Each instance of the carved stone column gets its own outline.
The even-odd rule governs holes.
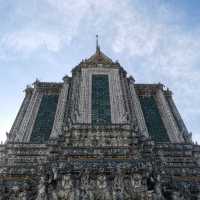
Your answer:
[[[70,89],[69,100],[68,104],[67,111],[65,110],[67,113],[68,126],[70,124],[71,127],[71,124],[81,123],[80,118],[80,104],[79,100],[81,97],[80,90],[82,77],[81,76],[81,71],[79,70],[77,71],[73,71],[72,76],[73,77],[70,81]]]
[[[91,98],[90,100],[91,95],[91,91],[92,87],[91,84],[90,75],[86,70],[82,70],[81,73],[81,78],[80,78],[76,75],[78,77],[74,77],[78,80],[75,81],[78,82],[80,82],[79,86],[76,82],[77,88],[76,95],[77,97],[75,98],[74,96],[74,99],[76,99],[78,104],[77,106],[77,110],[73,112],[77,113],[77,119],[74,121],[77,123],[91,123]],[[75,87],[75,84],[72,86]],[[75,94],[73,94],[74,95],[75,97]],[[78,89],[79,87],[79,91]]]
[[[110,104],[111,116],[111,120],[113,124],[123,124],[127,123],[127,119],[125,109],[120,82],[119,72],[118,69],[102,68],[88,68],[82,70],[81,79],[81,81],[77,80],[76,82],[81,82],[80,87],[80,92],[79,105],[79,109],[78,109],[80,114],[78,117],[77,122],[80,123],[90,124],[92,121],[92,76],[95,75],[107,75],[109,80],[109,86]]]
[[[130,105],[129,91],[128,80],[127,81],[127,76],[126,72],[121,69],[119,71],[120,81],[122,92],[123,101],[124,107],[125,116],[128,123],[130,122],[131,118],[131,109],[129,105]]]
[[[176,124],[175,120],[167,102],[165,97],[163,93],[162,86],[161,84],[160,88],[158,88],[156,95],[156,99],[157,103],[161,116],[162,119],[166,129],[171,142],[176,143],[180,143],[184,142],[184,140]]]
[[[34,114],[36,114],[39,108],[40,102],[42,98],[42,96],[38,91],[37,86],[37,82],[35,82],[34,85],[33,95],[32,96],[29,104],[23,119],[21,123],[20,129],[19,130],[19,134],[18,141],[23,142],[27,142],[31,132],[31,128],[34,122]]]
[[[142,135],[147,137],[149,136],[148,133],[148,129],[147,129],[145,121],[142,110],[138,97],[135,90],[134,84],[134,80],[130,79],[130,95],[131,93],[133,107],[136,117],[140,132]]]
[[[125,110],[125,104],[123,98],[122,88],[120,83],[120,79],[119,72],[118,70],[112,69],[109,73],[109,87],[110,95],[111,113],[112,113],[111,117],[112,123],[116,124],[120,124],[127,123],[127,118]]]
[[[59,96],[58,104],[55,117],[53,128],[51,133],[50,138],[56,138],[60,135],[62,134],[62,126],[64,118],[66,103],[67,105],[67,100],[69,88],[69,78],[70,77],[66,76],[63,78],[64,82],[61,92]]]
[[[186,142],[190,143],[192,142],[191,135],[189,134],[186,126],[177,108],[172,97],[172,92],[168,90],[167,91],[166,90],[167,94],[168,103],[174,116],[175,119],[176,117],[176,121],[183,136]]]
[[[11,129],[10,134],[10,141],[13,142],[18,142],[19,140],[20,139],[16,136],[18,135],[17,132],[19,131],[21,124],[21,123],[23,119],[29,104],[32,96],[33,90],[33,88],[29,87],[28,86],[25,90],[25,97],[23,101],[21,106],[14,123]]]

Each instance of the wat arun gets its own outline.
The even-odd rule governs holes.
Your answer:
[[[82,60],[78,65],[73,68],[71,76],[65,75],[62,82],[41,82],[37,80],[25,89],[25,96],[16,118],[4,144],[0,144],[0,200],[200,200],[200,146],[194,143],[172,98],[172,92],[161,83],[153,84],[137,83],[132,76],[128,76],[126,71],[118,61],[115,62],[102,52],[97,42],[96,51],[90,58]]]

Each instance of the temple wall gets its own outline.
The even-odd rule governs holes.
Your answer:
[[[175,120],[167,102],[164,95],[162,90],[160,89],[159,88],[156,94],[156,99],[158,107],[160,111],[161,117],[163,120],[163,122],[167,131],[169,137],[171,142],[176,143],[183,143],[184,141],[184,140],[178,128]]]
[[[120,124],[127,123],[127,118],[125,110],[124,105],[122,94],[122,91],[120,83],[119,73],[118,69],[95,68],[94,68],[91,68],[87,69],[82,69],[81,85],[80,94],[80,98],[79,103],[80,101],[79,107],[80,115],[77,121],[79,123],[91,123],[91,107],[92,101],[91,103],[92,87],[92,75],[95,74],[103,74],[108,75],[109,79],[110,102],[111,106],[111,120],[113,124]]]
[[[39,109],[39,105],[41,100],[41,93],[40,95],[36,88],[35,86],[31,100],[28,107],[26,111],[26,113],[21,124],[21,126],[18,133],[18,137],[20,142],[27,142],[27,134],[30,134],[30,125],[32,125],[33,121],[33,114],[36,114],[38,109]]]
[[[161,84],[135,84],[134,79],[126,77],[126,73],[118,62],[114,62],[100,51],[100,47],[97,46],[96,52],[90,59],[84,60],[72,71],[72,77],[64,77],[64,83],[48,83],[36,81],[32,90],[26,95],[7,141],[5,144],[0,145],[0,200],[25,200],[29,199],[44,200],[50,199],[83,200],[140,200],[179,200],[183,199],[192,200],[200,200],[200,146],[187,141],[184,134],[188,132],[171,98],[166,100],[166,91]],[[111,123],[105,123],[107,118],[103,118],[103,124],[92,123],[92,114],[104,115],[111,108]],[[93,80],[94,85],[103,87],[92,87],[92,75],[108,75],[106,76],[96,76]],[[94,88],[101,92],[97,95],[91,95]],[[94,105],[99,106],[96,113],[91,111]],[[105,101],[95,101],[105,94]],[[100,110],[104,106],[109,108]],[[96,99],[93,103],[91,98]]]
[[[166,91],[165,94],[167,93],[167,95],[165,95],[165,97],[167,101],[173,115],[179,129],[180,133],[181,133],[183,138],[184,138],[185,142],[190,143],[192,142],[191,134],[189,133],[185,124],[176,106],[172,97],[172,95],[170,91]]]
[[[139,100],[135,90],[134,83],[132,82],[130,82],[130,92],[132,100],[132,104],[136,118],[140,133],[142,134],[140,135],[143,135],[147,137],[149,136],[146,124],[145,123],[144,115],[143,114]]]
[[[62,129],[64,125],[64,120],[65,112],[67,104],[67,100],[68,96],[70,83],[69,82],[69,77],[65,77],[64,80],[63,86],[62,87],[61,92],[59,96],[57,109],[56,111],[54,123],[51,135],[50,134],[50,138],[55,138],[61,135],[62,135],[63,132]]]
[[[33,90],[32,88],[28,88],[25,90],[26,94],[21,106],[14,123],[9,134],[10,135],[9,137],[9,141],[14,141],[16,142],[21,140],[18,137],[18,132],[20,128],[22,121],[23,120],[27,110],[29,104],[32,96]]]

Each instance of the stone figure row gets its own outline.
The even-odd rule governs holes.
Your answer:
[[[112,200],[134,199],[138,195],[139,197],[139,192],[144,191],[144,187],[142,184],[142,176],[139,174],[135,174],[130,177],[130,179],[126,179],[121,175],[116,175],[112,181],[108,180],[107,176],[103,174],[97,176],[96,179],[90,177],[88,173],[83,174],[78,182],[73,179],[70,174],[63,175],[54,188],[51,187],[50,195],[50,199],[55,200],[63,199],[64,200],[73,200],[77,199],[86,200]],[[41,177],[39,183],[38,188],[38,192],[36,200],[47,200],[49,195],[48,190],[50,186],[47,182],[46,184],[44,177]]]

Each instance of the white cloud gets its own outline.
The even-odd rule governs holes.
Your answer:
[[[12,51],[12,50],[16,52],[31,52],[38,49],[39,48],[46,48],[50,51],[52,51],[56,52],[60,50],[61,49],[64,42],[64,38],[58,34],[56,32],[55,34],[39,31],[28,31],[24,30],[22,31],[18,31],[11,33],[9,33],[3,37],[0,44],[1,44],[1,47],[8,49]]]
[[[199,117],[200,108],[199,107],[200,98],[198,94],[200,90],[199,86],[200,78],[200,73],[198,65],[200,64],[200,39],[199,37],[200,27],[196,28],[191,31],[187,30],[180,24],[170,24],[162,21],[162,14],[160,14],[159,18],[150,21],[147,15],[141,15],[136,12],[131,12],[129,9],[126,13],[122,13],[118,20],[116,22],[116,31],[113,46],[113,50],[118,53],[125,54],[130,59],[131,57],[140,58],[140,63],[138,63],[142,69],[138,73],[138,77],[140,77],[142,81],[151,80],[165,82],[174,90],[176,102],[181,106],[181,112],[184,112],[185,119],[188,125],[192,115],[193,116]],[[200,129],[199,124],[195,130],[194,139],[200,141],[198,136]],[[168,11],[165,16],[165,21],[168,16],[169,20],[177,15]],[[137,72],[137,67],[133,69],[128,70],[133,73]],[[191,112],[191,110],[195,110],[195,112]]]

